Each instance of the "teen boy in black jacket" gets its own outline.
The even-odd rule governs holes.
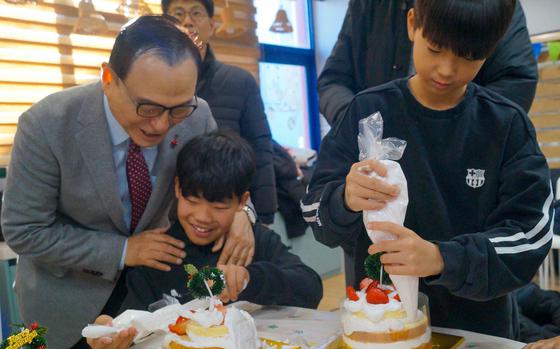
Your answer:
[[[503,337],[516,338],[519,330],[515,302],[509,292],[530,281],[550,248],[553,222],[552,194],[547,163],[537,144],[533,127],[522,109],[511,101],[471,82],[507,27],[515,6],[515,0],[417,0],[415,9],[410,11],[408,17],[409,38],[414,42],[414,62],[418,73],[411,78],[398,80],[362,92],[355,97],[347,113],[325,137],[303,207],[304,215],[313,228],[317,240],[331,247],[345,245],[355,255],[354,286],[364,277],[363,262],[368,253],[386,252],[380,259],[388,273],[424,277],[419,289],[430,298],[431,323],[436,326],[459,328]],[[380,242],[371,246],[362,221],[362,210],[379,210],[399,193],[397,187],[367,176],[359,169],[369,165],[369,170],[385,177],[386,169],[380,162],[373,160],[358,162],[358,121],[378,111],[384,118],[384,137],[397,137],[408,142],[403,158],[399,161],[408,183],[409,202],[404,227],[386,222],[369,223],[369,228],[393,233],[398,240]]]
[[[412,47],[407,35],[406,18],[408,12],[414,5],[414,0],[350,0],[344,22],[335,45],[318,80],[318,88],[321,112],[332,126],[338,118],[342,117],[355,94],[367,88],[376,86],[409,75],[411,67]],[[486,87],[517,103],[528,112],[535,94],[538,77],[537,69],[522,7],[518,1],[509,29],[474,79],[475,83]]]

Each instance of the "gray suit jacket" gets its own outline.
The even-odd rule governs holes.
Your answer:
[[[118,194],[116,173],[112,153],[110,136],[102,102],[103,94],[100,82],[65,90],[47,97],[34,105],[20,117],[9,167],[2,211],[2,228],[8,245],[19,255],[15,287],[23,320],[27,323],[35,321],[48,328],[47,338],[50,349],[68,348],[80,340],[80,330],[97,317],[108,299],[120,274],[118,268],[125,241],[129,234],[123,218],[123,208]],[[190,117],[170,130],[165,140],[159,145],[157,158],[152,172],[157,178],[153,192],[135,232],[165,226],[168,222],[169,209],[174,198],[173,185],[176,157],[182,146],[194,136],[215,129],[216,125],[206,102],[199,98],[199,108]],[[170,144],[174,136],[178,141],[177,147]]]

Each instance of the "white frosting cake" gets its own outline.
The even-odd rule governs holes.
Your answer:
[[[368,288],[369,284],[360,291],[349,290],[349,297],[344,300],[341,307],[341,318],[343,326],[343,341],[346,348],[363,349],[395,349],[430,348],[431,331],[428,325],[427,318],[423,311],[418,310],[416,316],[409,320],[395,289],[391,286],[377,285]],[[370,288],[376,288],[377,295],[368,297],[368,292],[373,292]],[[379,296],[384,293],[386,297]]]
[[[214,300],[207,309],[189,310],[185,309],[180,311],[179,314],[182,319],[184,334],[183,331],[174,331],[180,334],[171,332],[164,338],[164,347],[172,349],[191,348],[213,348],[236,349],[254,349],[258,348],[258,341],[256,329],[254,322],[251,316],[246,312],[233,307],[225,309],[220,301]],[[171,325],[169,330],[173,330],[173,325]]]

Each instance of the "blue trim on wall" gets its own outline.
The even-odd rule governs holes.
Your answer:
[[[310,49],[306,49],[272,45],[268,44],[260,44],[261,50],[261,62],[304,66],[306,71],[307,87],[309,124],[310,142],[313,149],[318,151],[321,139],[320,122],[317,87],[317,78],[314,43],[313,18],[313,14],[312,1],[307,0],[308,26]]]

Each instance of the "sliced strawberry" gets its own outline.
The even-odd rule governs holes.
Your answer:
[[[365,290],[374,280],[370,278],[365,278],[360,282],[359,289],[361,290]]]
[[[397,301],[401,302],[401,300],[398,294],[394,296],[393,299],[397,300]]]
[[[366,295],[366,299],[368,303],[373,304],[385,304],[389,302],[389,299],[387,295],[381,290],[377,288],[372,288],[367,291]]]
[[[366,290],[366,294],[367,292],[367,291],[373,288],[378,288],[379,284],[379,281],[377,280],[373,280],[373,282],[369,284],[368,288]]]
[[[347,286],[346,291],[348,299],[352,300],[353,301],[358,301],[359,299],[358,295],[357,294],[355,289],[351,286]]]
[[[383,289],[385,290],[381,290],[387,295],[388,295],[393,292],[392,290],[388,289]]]
[[[169,331],[178,335],[185,335],[186,333],[186,325],[188,321],[188,319],[181,316],[179,316],[176,321],[175,324],[172,324],[168,325]]]

